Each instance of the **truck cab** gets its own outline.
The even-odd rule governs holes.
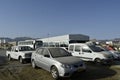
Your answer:
[[[75,43],[73,44],[69,44],[68,49],[69,53],[70,51],[72,55],[75,56],[80,57],[82,60],[87,61],[93,61],[97,63],[107,63],[112,61],[113,59],[113,57],[111,53],[107,51],[105,51],[105,50],[101,48],[96,46],[96,45],[89,43],[90,44],[86,43]]]
[[[23,63],[27,60],[31,60],[31,55],[33,51],[33,49],[31,47],[27,46],[13,46],[11,49],[11,51],[7,51],[6,53],[6,57],[7,56],[9,60],[16,59],[20,61],[22,63]]]

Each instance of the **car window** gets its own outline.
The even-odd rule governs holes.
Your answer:
[[[15,49],[16,48],[12,47],[11,51],[15,51]]]
[[[92,51],[96,52],[100,52],[105,51],[105,50],[97,46],[93,45],[89,45],[89,47]]]
[[[69,51],[73,51],[74,46],[72,45],[70,45],[69,50]]]
[[[38,54],[43,55],[42,51],[44,50],[41,48],[39,49],[37,49],[36,52]]]
[[[82,52],[92,53],[91,52],[91,50],[87,47],[82,47]]]
[[[44,49],[43,51],[43,55],[49,55],[49,53],[47,49]]]
[[[19,46],[19,51],[33,51],[33,49],[31,47],[27,46],[21,46],[20,48]]]
[[[76,44],[75,49],[76,52],[80,52],[81,46],[77,45]]]

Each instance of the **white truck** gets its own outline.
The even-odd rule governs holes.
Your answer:
[[[6,51],[6,55],[8,58],[8,60],[16,59],[20,61],[18,62],[25,63],[26,60],[31,60],[31,56],[33,51],[34,51],[31,47],[27,46],[13,46],[11,49],[11,51]]]
[[[82,60],[87,61],[94,61],[96,63],[102,63],[106,64],[107,63],[111,63],[113,61],[113,57],[111,53],[109,51],[105,51],[105,50],[101,48],[96,46],[96,45],[89,43],[75,43],[73,44],[69,44],[68,49],[69,53],[70,51],[72,55],[75,56],[80,57]]]

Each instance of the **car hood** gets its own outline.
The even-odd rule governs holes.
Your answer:
[[[101,51],[103,52],[99,52],[99,53],[109,57],[113,56],[112,55],[112,53],[108,51]]]
[[[78,63],[83,62],[80,58],[72,56],[68,57],[64,57],[54,58],[56,60],[60,62],[60,63],[67,64],[74,64]]]
[[[112,50],[109,51],[115,56],[120,56],[120,52]]]
[[[120,52],[112,50],[110,50],[111,53],[120,54]]]

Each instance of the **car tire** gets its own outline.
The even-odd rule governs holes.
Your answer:
[[[8,55],[8,60],[11,61],[12,59],[10,55]]]
[[[23,62],[25,62],[21,56],[19,58],[19,62],[23,64],[25,63]]]
[[[34,60],[32,60],[31,64],[32,62],[32,67],[35,69],[37,67]]]
[[[57,80],[59,79],[59,74],[58,70],[54,65],[51,69],[51,74],[54,79]]]
[[[95,64],[99,65],[100,63],[101,65],[101,59],[97,58],[94,60]]]

